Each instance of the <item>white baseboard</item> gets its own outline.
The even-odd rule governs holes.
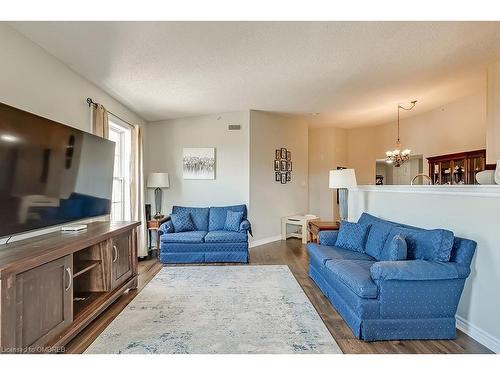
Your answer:
[[[252,241],[249,244],[249,248],[253,248],[254,247],[264,245],[273,242],[281,240],[281,235],[275,235],[277,236],[268,237],[263,239]]]
[[[487,347],[491,350],[496,353],[500,353],[500,339],[493,336],[482,329],[462,318],[463,317],[456,316],[456,324],[458,329],[466,334],[483,345]]]

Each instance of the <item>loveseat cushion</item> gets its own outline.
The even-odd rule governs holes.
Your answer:
[[[169,233],[164,234],[160,237],[161,243],[203,243],[205,237],[207,233],[206,231],[189,231],[191,232]]]
[[[348,288],[358,296],[362,298],[377,298],[378,294],[378,288],[377,286],[371,277],[370,268],[376,262],[372,260],[328,260],[325,265],[327,274],[328,273],[335,279],[347,286]]]
[[[227,211],[243,212],[243,219],[247,219],[247,210],[246,205],[238,205],[219,207],[210,207],[209,212],[209,219],[208,230],[211,231],[219,230],[223,230],[226,218]]]
[[[188,207],[180,206],[173,206],[172,211],[173,214],[184,213],[189,213],[194,224],[196,231],[208,231],[209,212],[209,208]]]
[[[181,232],[195,231],[195,227],[191,217],[191,214],[187,212],[180,212],[175,214],[171,214],[170,219],[173,225],[174,231],[178,233]]]
[[[227,211],[226,214],[226,218],[223,229],[225,231],[231,231],[238,232],[240,228],[240,226],[243,216],[243,212]]]
[[[447,230],[441,229],[428,230],[419,228],[407,227],[397,227],[393,229],[389,235],[391,237],[397,234],[401,234],[405,238],[407,245],[407,259],[413,259],[430,260],[444,262],[449,262],[454,240],[453,232]],[[390,246],[390,241],[387,241],[385,246]]]
[[[371,224],[354,223],[342,220],[335,245],[337,247],[349,250],[364,253],[367,236],[371,226]]]
[[[332,246],[326,246],[311,242],[307,244],[307,248],[310,258],[315,260],[316,262],[324,265],[328,260],[340,260],[344,259],[351,260],[369,260],[373,261],[373,258],[367,254],[339,248]]]
[[[218,242],[225,243],[242,243],[247,242],[248,238],[246,233],[230,231],[225,231],[211,231],[206,234],[205,239],[205,243],[214,243]]]

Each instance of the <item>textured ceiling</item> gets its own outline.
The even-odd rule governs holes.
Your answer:
[[[474,92],[485,86],[485,67],[489,63],[500,59],[500,22],[479,23],[475,22],[12,22],[12,26],[56,57],[149,121],[220,112],[253,109],[308,116],[313,126],[330,125],[351,127],[381,123],[395,119],[397,105],[417,98],[419,102],[412,115],[434,108]]]

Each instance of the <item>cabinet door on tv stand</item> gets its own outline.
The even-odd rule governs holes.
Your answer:
[[[111,242],[112,257],[111,266],[111,288],[113,289],[124,282],[133,275],[133,242],[132,244],[133,237],[131,232],[124,234],[113,238]]]
[[[71,324],[73,319],[73,296],[72,255],[68,255],[20,274],[16,275],[16,348],[30,348],[39,350],[35,347],[42,347]]]

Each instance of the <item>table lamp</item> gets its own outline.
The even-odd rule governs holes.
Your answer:
[[[352,188],[357,186],[356,178],[354,169],[339,169],[337,170],[331,170],[329,173],[329,188],[333,188],[339,189],[339,211],[341,220],[346,220],[348,216],[348,189]]]
[[[164,217],[161,213],[162,201],[162,188],[169,188],[169,173],[163,173],[155,172],[148,175],[147,184],[147,188],[154,188],[156,213],[153,217],[158,220]]]

